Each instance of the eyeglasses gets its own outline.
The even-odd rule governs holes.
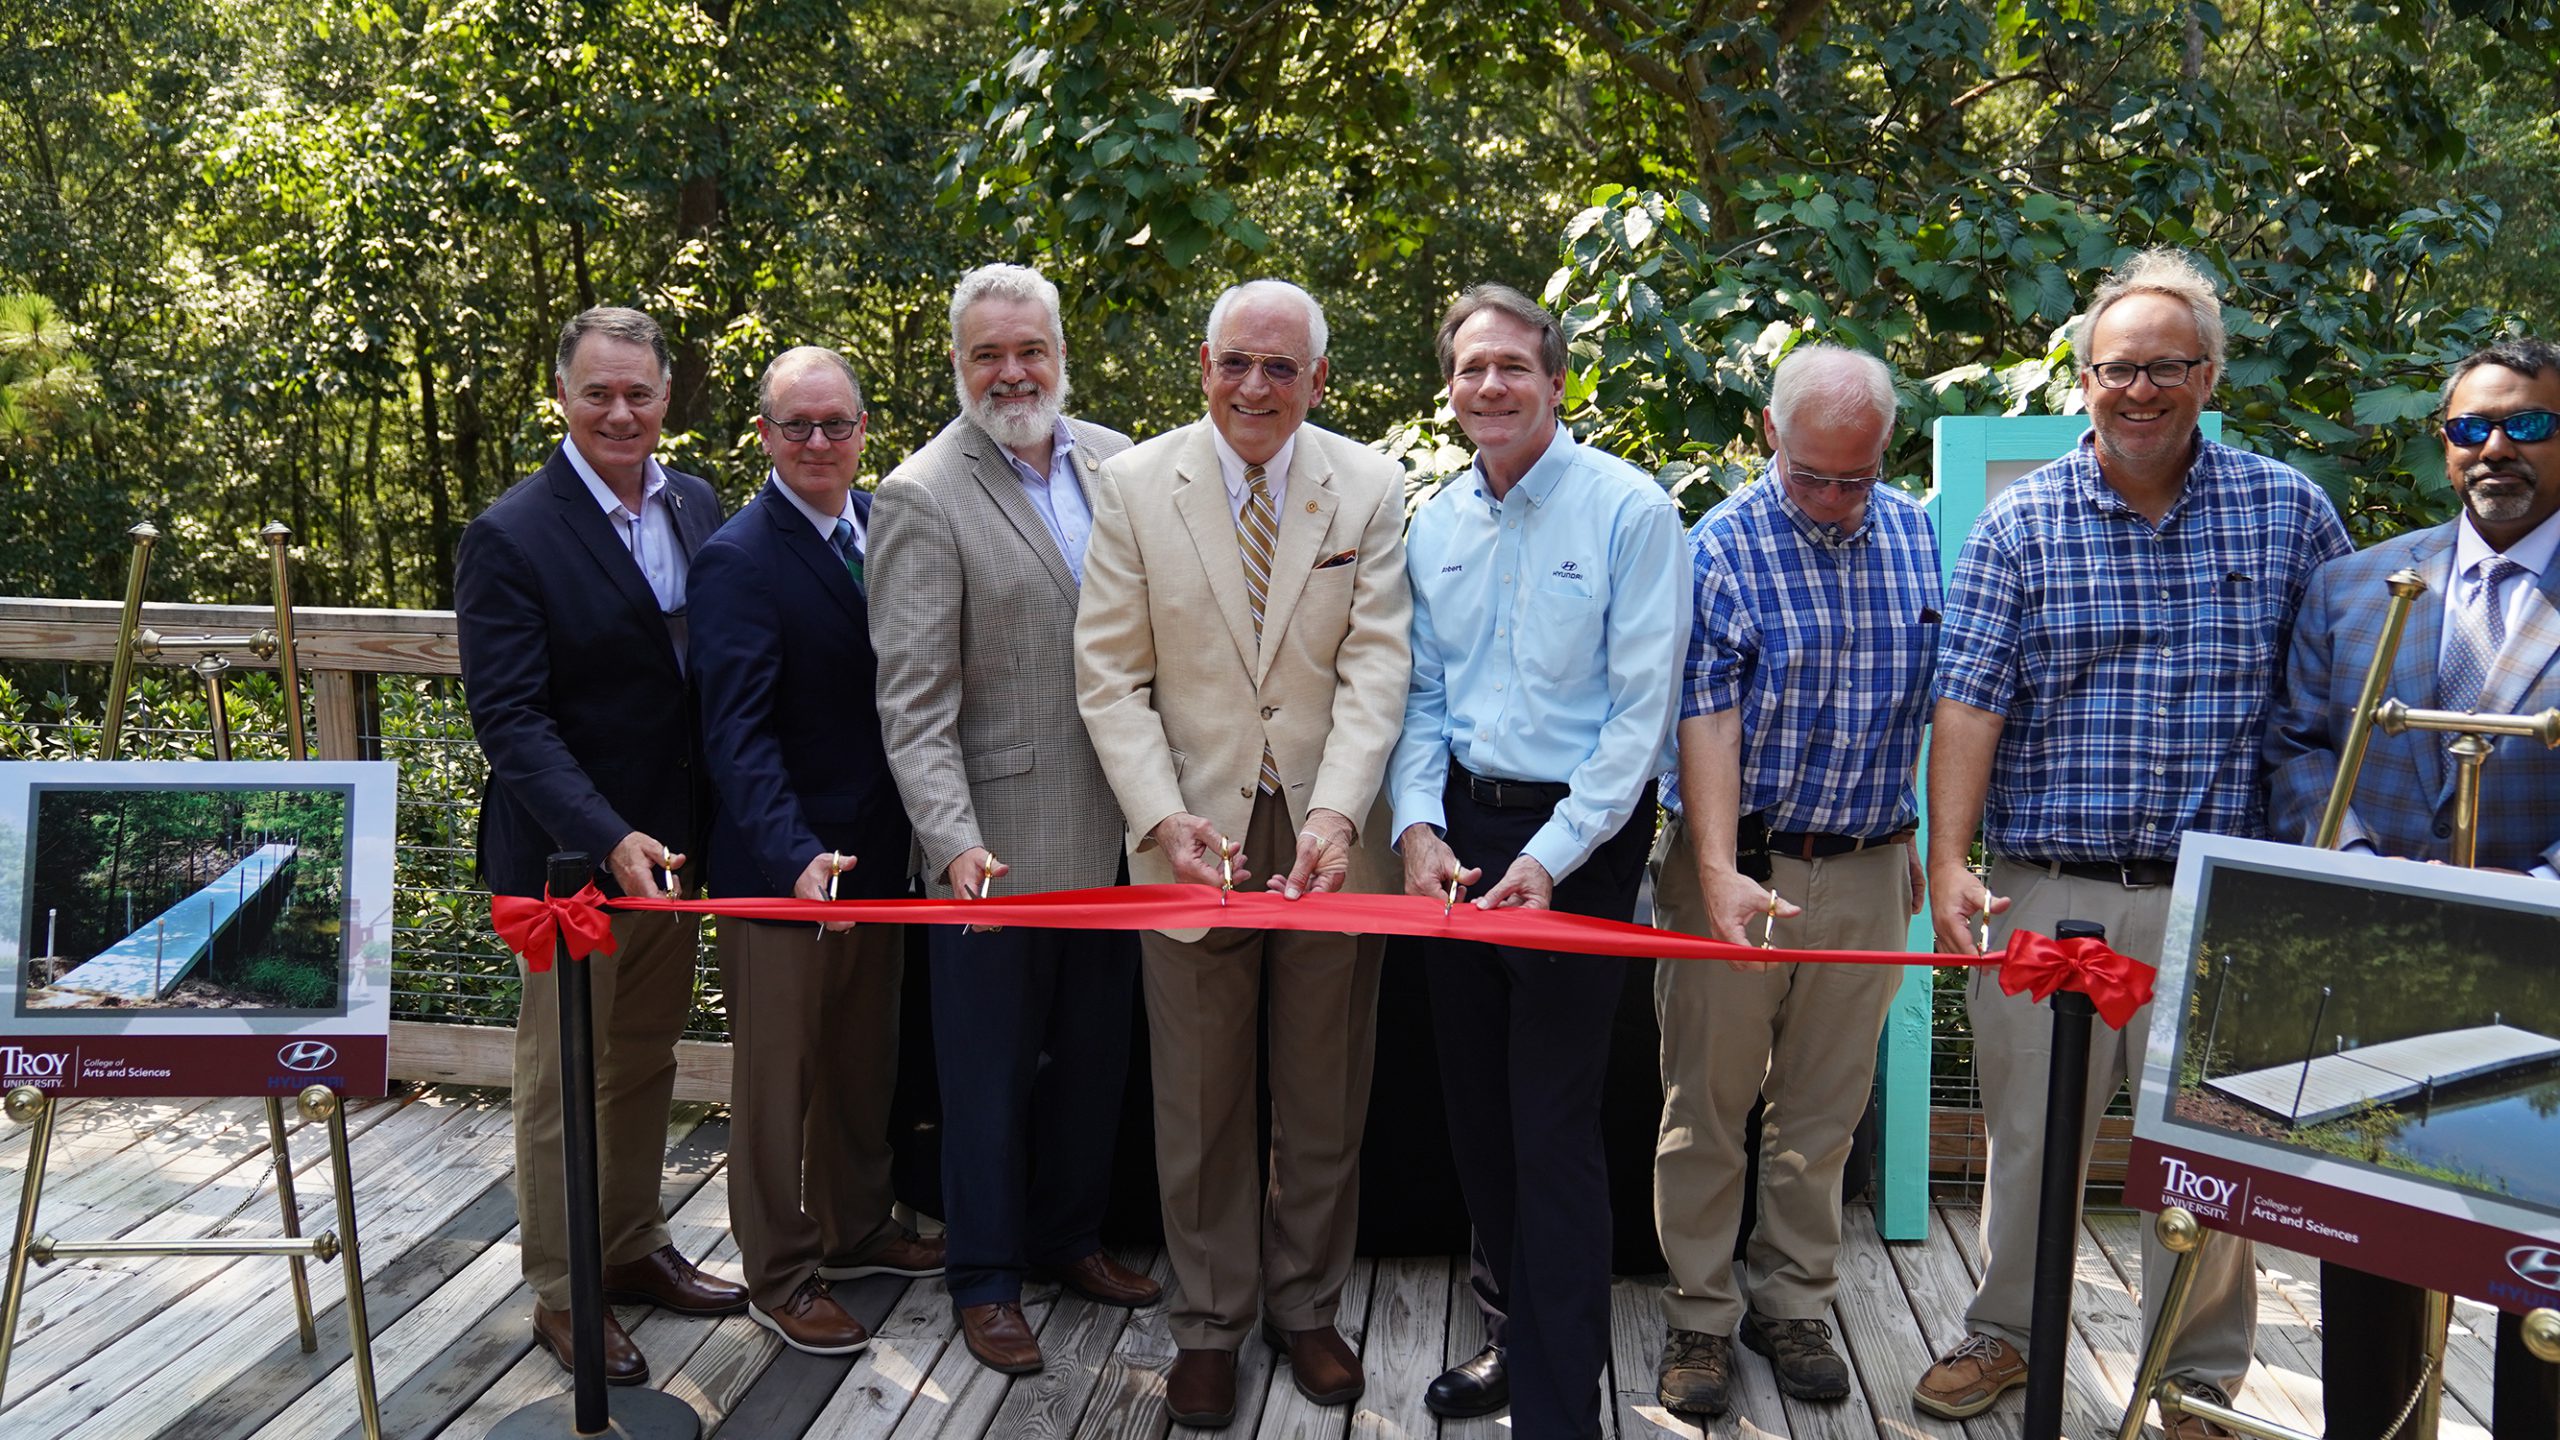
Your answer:
[[[2529,409],[2498,417],[2467,413],[2449,417],[2442,426],[2446,439],[2467,449],[2485,445],[2493,431],[2503,430],[2511,441],[2518,444],[2533,444],[2549,439],[2560,424],[2560,416],[2549,410]]]
[[[1229,351],[1218,355],[1212,362],[1219,377],[1229,384],[1241,384],[1258,367],[1269,384],[1276,388],[1287,388],[1298,379],[1304,363],[1293,357]]]
[[[2193,368],[2211,363],[2207,357],[2189,359],[2163,359],[2145,363],[2107,362],[2086,367],[2102,386],[2113,389],[2128,388],[2138,375],[2147,375],[2154,387],[2165,389],[2183,386]]]
[[[1809,491],[1819,491],[1827,488],[1843,496],[1860,494],[1871,490],[1883,480],[1881,473],[1859,477],[1829,477],[1802,473],[1789,466],[1781,469],[1788,482]]]
[[[858,416],[852,419],[804,420],[782,420],[763,414],[762,419],[781,433],[786,440],[801,444],[809,439],[813,431],[824,434],[829,441],[840,442],[850,439],[858,430],[867,416]]]

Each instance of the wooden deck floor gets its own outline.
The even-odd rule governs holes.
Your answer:
[[[829,1361],[790,1352],[744,1317],[695,1321],[635,1308],[622,1312],[664,1388],[689,1401],[719,1436],[971,1440],[981,1437],[1166,1437],[1160,1380],[1173,1352],[1160,1307],[1129,1313],[1038,1290],[1026,1308],[1049,1357],[1044,1373],[1014,1381],[981,1369],[956,1343],[941,1283],[874,1280],[839,1289],[878,1336],[865,1355]],[[308,1357],[295,1344],[283,1261],[173,1257],[63,1264],[37,1273],[8,1377],[0,1433],[9,1439],[316,1440],[358,1434],[338,1268],[313,1267],[322,1348]],[[510,1135],[502,1094],[420,1089],[353,1109],[351,1126],[386,1435],[474,1440],[526,1401],[567,1388],[549,1355],[533,1352],[515,1248]],[[276,1207],[258,1107],[222,1102],[76,1102],[59,1123],[40,1228],[64,1240],[275,1233]],[[1822,1407],[1781,1399],[1760,1359],[1742,1355],[1738,1410],[1711,1433],[1730,1436],[2014,1436],[2017,1399],[1963,1426],[1916,1417],[1906,1391],[1932,1352],[1951,1342],[1980,1257],[1971,1209],[1938,1209],[1925,1244],[1886,1246],[1861,1212],[1855,1213],[1835,1326],[1861,1383],[1847,1403]],[[1439,1424],[1421,1406],[1424,1383],[1481,1344],[1481,1325],[1464,1291],[1464,1265],[1444,1258],[1362,1259],[1343,1302],[1343,1329],[1365,1354],[1369,1392],[1353,1407],[1309,1406],[1257,1343],[1244,1349],[1237,1437],[1488,1437],[1509,1433],[1502,1419]],[[2133,1364],[2138,1215],[2094,1214],[2082,1234],[2066,1435],[2111,1435]],[[2315,1268],[2302,1256],[2261,1249],[2259,1362],[2245,1402],[2269,1417],[2319,1430]],[[666,1195],[678,1245],[732,1276],[737,1256],[726,1226],[723,1117],[694,1109],[676,1119]],[[1608,1406],[1618,1437],[1700,1434],[1661,1412],[1651,1392],[1662,1327],[1651,1280],[1620,1280]],[[2489,1385],[2489,1312],[2463,1303],[2450,1353],[2449,1435],[2475,1435]],[[333,1226],[323,1144],[304,1134],[295,1147],[306,1228]],[[28,1146],[23,1126],[0,1133],[0,1177],[12,1215]]]

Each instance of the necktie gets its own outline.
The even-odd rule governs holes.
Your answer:
[[[2468,602],[2455,608],[2452,618],[2453,628],[2439,675],[2439,700],[2445,709],[2457,711],[2472,711],[2504,639],[2506,606],[2500,592],[2505,579],[2523,572],[2522,566],[2504,556],[2495,556],[2482,565]]]
[[[831,545],[845,565],[852,580],[859,588],[863,583],[863,561],[855,545],[853,527],[848,519],[840,517],[836,520],[831,539]]]
[[[1243,475],[1250,492],[1238,516],[1238,537],[1257,644],[1261,639],[1276,538],[1275,510],[1263,465],[1248,465]],[[1281,782],[1267,739],[1258,776],[1260,793],[1276,794]]]

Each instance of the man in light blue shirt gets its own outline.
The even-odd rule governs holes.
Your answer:
[[[1499,878],[1473,903],[1482,910],[1518,905],[1630,920],[1654,824],[1653,777],[1665,767],[1691,612],[1677,506],[1643,471],[1577,443],[1556,419],[1565,373],[1564,335],[1547,309],[1508,286],[1476,285],[1451,306],[1438,331],[1438,353],[1458,422],[1479,453],[1415,515],[1406,556],[1415,599],[1412,685],[1388,780],[1407,892],[1455,900],[1492,870]],[[1498,920],[1453,921],[1451,938],[1424,942],[1452,1145],[1474,1232],[1472,1288],[1486,1318],[1488,1347],[1432,1382],[1425,1399],[1435,1414],[1461,1418],[1512,1406],[1514,1431],[1528,1436],[1598,1436],[1597,1384],[1607,1358],[1610,1219],[1598,1115],[1611,1026],[1624,982],[1624,961],[1516,950],[1491,943]]]

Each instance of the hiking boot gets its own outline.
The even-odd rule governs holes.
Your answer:
[[[1658,1373],[1657,1394],[1664,1407],[1676,1414],[1717,1418],[1729,1412],[1733,1361],[1732,1338],[1673,1328],[1667,1334]]]
[[[1782,1391],[1793,1398],[1811,1400],[1840,1400],[1849,1394],[1849,1369],[1832,1344],[1828,1323],[1810,1319],[1776,1319],[1747,1311],[1740,1334],[1745,1346],[1769,1359]]]
[[[1983,1333],[1973,1333],[1929,1368],[1915,1385],[1912,1403],[1924,1412],[1947,1419],[1964,1419],[1987,1411],[2004,1391],[2026,1383],[2026,1356],[2005,1341]]]

